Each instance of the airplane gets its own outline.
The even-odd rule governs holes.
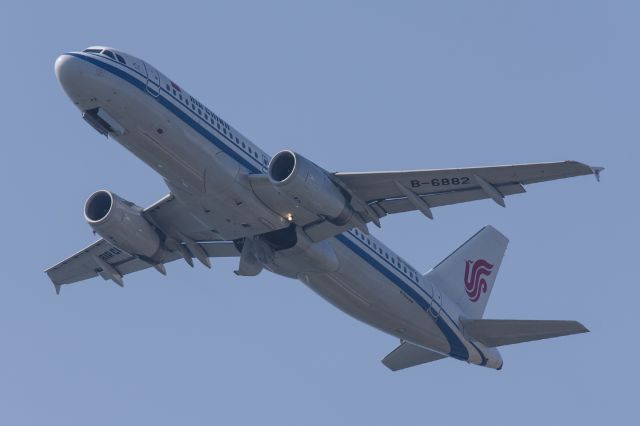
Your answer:
[[[504,365],[498,346],[587,332],[582,323],[569,321],[483,319],[483,315],[509,240],[492,226],[486,226],[424,275],[368,232],[371,223],[379,227],[384,216],[417,210],[432,220],[435,207],[489,198],[504,208],[505,197],[525,192],[524,185],[551,180],[594,174],[598,179],[603,168],[572,161],[486,167],[360,173],[328,171],[293,150],[282,150],[272,157],[168,77],[147,62],[117,49],[95,45],[82,51],[65,53],[55,60],[55,74],[64,91],[80,111],[84,120],[103,136],[114,139],[158,173],[166,183],[170,193],[144,209],[106,189],[90,195],[84,206],[84,218],[101,239],[45,271],[60,295],[61,286],[99,276],[122,287],[125,275],[152,267],[166,276],[165,264],[182,259],[193,268],[195,259],[210,269],[212,257],[238,257],[237,276],[255,276],[264,270],[299,280],[345,313],[399,339],[400,345],[381,361],[393,371],[450,357],[473,364],[499,370]]]

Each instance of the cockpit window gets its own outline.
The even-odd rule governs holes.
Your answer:
[[[103,53],[105,55],[109,57],[114,60],[116,60],[115,56],[112,52],[108,50],[104,50]]]
[[[98,49],[88,48],[84,50],[83,51],[83,52],[90,53],[100,53],[101,51],[101,49]]]
[[[123,63],[121,64],[126,64],[126,62],[122,56],[116,53],[116,56],[119,62]]]

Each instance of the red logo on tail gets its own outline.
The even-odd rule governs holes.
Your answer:
[[[475,302],[480,299],[481,294],[487,291],[487,284],[483,276],[491,276],[493,265],[483,259],[479,259],[475,261],[467,260],[465,267],[465,278],[464,276],[465,289],[468,297],[471,302]]]

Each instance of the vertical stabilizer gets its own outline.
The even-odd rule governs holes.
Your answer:
[[[487,225],[425,275],[426,279],[435,285],[454,302],[459,305],[465,315],[469,318],[481,318],[484,312],[508,244],[508,239],[493,227]]]

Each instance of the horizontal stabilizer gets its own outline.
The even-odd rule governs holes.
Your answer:
[[[485,319],[477,319],[475,320],[461,320],[464,330],[465,336],[470,339],[481,343],[488,347],[495,347],[538,340],[569,335],[587,332],[590,331],[580,323],[576,321],[538,320],[507,320]]]
[[[446,356],[410,343],[405,341],[400,344],[397,348],[385,357],[382,361],[384,365],[393,371],[395,371],[445,358],[448,356]]]

